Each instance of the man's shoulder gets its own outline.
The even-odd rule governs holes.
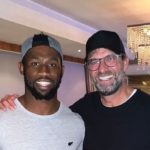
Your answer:
[[[4,119],[9,117],[13,112],[12,110],[8,110],[4,111],[0,110],[0,120]]]
[[[20,111],[18,111],[18,107],[14,107],[16,108],[13,110],[8,109],[5,111],[0,110],[0,124],[2,124],[2,123],[6,125],[7,124],[9,124],[9,122],[16,122],[16,120],[18,120],[20,115]],[[17,105],[16,101],[15,100],[15,105]]]
[[[139,100],[138,101],[142,104],[146,104],[144,105],[150,106],[150,94],[143,92],[145,91],[137,90],[135,98]]]
[[[86,107],[88,110],[89,106],[90,106],[97,101],[98,98],[99,100],[100,94],[99,96],[99,92],[92,92],[90,93],[85,94],[81,99],[80,99],[71,106],[70,105],[71,110],[75,112],[79,112],[80,110],[83,111],[81,110],[86,110]]]
[[[137,97],[139,98],[137,99],[140,99],[144,101],[145,99],[147,102],[147,99],[150,103],[150,94],[147,93],[143,91],[138,89],[135,95]]]
[[[78,113],[74,112],[69,108],[64,105],[63,107],[63,111],[61,112],[61,116],[63,120],[65,120],[66,123],[75,125],[79,124],[77,125],[83,128],[84,128],[84,122],[82,118]]]
[[[99,98],[99,92],[96,91],[96,92],[87,93],[75,103],[71,106],[71,107],[78,104],[80,105],[83,104],[83,105],[93,100],[94,99]]]
[[[70,118],[74,120],[78,119],[76,120],[82,120],[80,115],[79,114],[74,112],[68,107],[64,105],[62,105],[62,108],[61,115],[65,117],[65,118],[69,118],[70,121]]]
[[[14,120],[13,117],[14,116],[13,113],[14,115],[13,111],[9,110],[5,111],[0,111],[0,132],[1,134],[3,130],[6,129],[7,129],[8,125],[11,125]]]

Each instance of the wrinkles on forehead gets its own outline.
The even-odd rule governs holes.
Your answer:
[[[88,58],[88,59],[95,58],[102,58],[106,56],[112,54],[116,54],[114,52],[108,49],[104,48],[98,48],[94,50],[89,53]]]

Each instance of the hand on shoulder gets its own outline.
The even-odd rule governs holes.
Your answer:
[[[14,100],[19,97],[17,94],[11,94],[13,95],[8,95],[4,96],[1,100],[0,98],[0,110],[6,111],[7,109],[14,110],[15,109],[15,105]]]

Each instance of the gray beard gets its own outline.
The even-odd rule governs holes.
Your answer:
[[[122,82],[117,82],[115,86],[112,87],[112,85],[110,89],[110,87],[103,89],[99,88],[96,84],[96,88],[100,93],[100,94],[104,96],[108,96],[111,95],[117,91],[122,84]]]
[[[106,96],[112,95],[114,93],[120,88],[123,83],[124,77],[125,77],[125,73],[123,71],[121,72],[117,75],[113,84],[107,87],[103,87],[100,85],[95,81],[94,81],[96,89],[98,90],[96,91],[99,91],[101,95]]]

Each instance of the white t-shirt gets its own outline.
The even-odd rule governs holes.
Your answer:
[[[16,105],[16,109],[13,111],[0,112],[0,150],[82,150],[83,142],[85,131],[84,123],[79,115],[72,112],[69,108],[65,106],[61,103],[60,106],[59,110],[55,113],[51,115],[38,115],[31,112],[30,112],[23,107],[20,102],[16,99],[15,101]]]

